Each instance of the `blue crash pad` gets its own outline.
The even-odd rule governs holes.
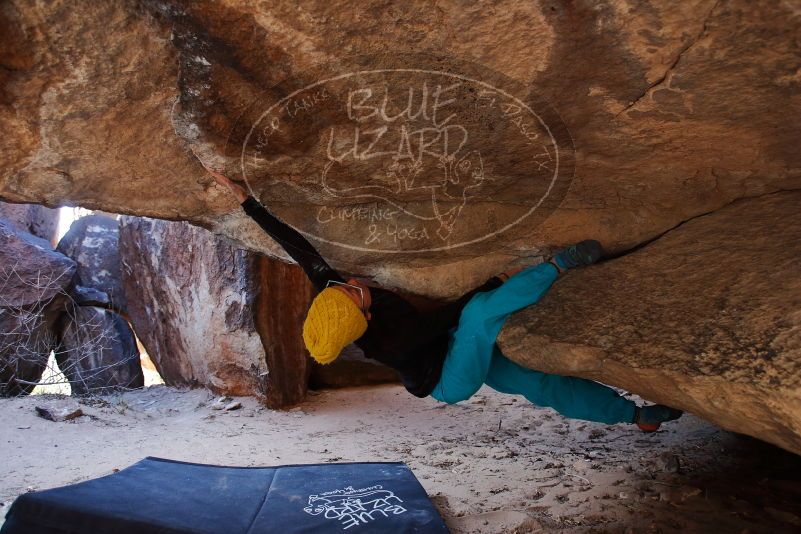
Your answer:
[[[299,465],[272,467],[232,467],[187,463],[149,457],[115,474],[73,485],[25,494],[17,498],[10,508],[0,534],[148,534],[222,533],[226,534],[362,532],[377,533],[447,533],[448,529],[410,469],[404,463],[358,463]]]

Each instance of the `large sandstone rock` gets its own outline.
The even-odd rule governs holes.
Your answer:
[[[59,326],[59,344],[55,354],[59,368],[69,380],[73,394],[104,394],[116,390],[122,390],[143,387],[144,381],[139,352],[133,332],[128,324],[122,316],[110,310],[92,306],[68,306]]]
[[[68,301],[67,293],[74,280],[76,269],[75,262],[52,249],[51,245],[45,240],[15,229],[4,221],[0,219],[0,395],[13,395],[30,392],[36,384],[46,366],[49,354],[56,344],[56,335],[52,328]]]
[[[250,290],[256,296],[251,311],[255,320],[256,328],[261,340],[268,373],[263,391],[265,403],[273,407],[282,407],[297,403],[305,398],[312,361],[306,351],[302,337],[302,324],[315,292],[302,269],[271,258],[239,250],[236,254],[243,254],[250,263],[250,276],[254,283]]]
[[[683,409],[735,431],[755,436],[801,454],[801,217],[801,192],[785,192],[734,203],[714,213],[688,222],[640,250],[621,258],[566,274],[539,303],[511,317],[498,339],[503,353],[520,364],[547,372],[579,376],[619,386],[649,399]]]
[[[4,202],[0,202],[0,217],[17,229],[29,233],[46,240],[54,245],[57,235],[59,216],[59,210],[35,204],[17,204]]]
[[[122,272],[131,322],[139,338],[167,384],[196,386],[201,385],[223,394],[260,396],[270,406],[276,407],[298,402],[304,397],[308,378],[308,358],[304,352],[300,332],[302,318],[311,298],[311,287],[299,268],[234,248],[221,239],[202,229],[187,224],[126,216],[122,218],[120,230],[120,255],[127,268]]]
[[[108,295],[109,305],[114,309],[124,313],[126,309],[125,295],[122,285],[121,267],[118,246],[119,235],[118,220],[105,215],[88,215],[77,219],[71,224],[70,228],[60,240],[57,246],[58,251],[73,259],[77,264],[77,283],[85,287],[102,291]]]
[[[616,252],[635,246],[692,217],[720,208],[733,200],[801,186],[800,120],[801,10],[797,3],[701,0],[661,3],[632,0],[558,3],[500,0],[489,3],[344,1],[258,2],[244,0],[111,2],[11,0],[0,6],[0,170],[0,197],[54,206],[66,202],[118,212],[192,221],[254,249],[283,257],[282,253],[204,173],[193,153],[241,181],[246,177],[256,194],[304,232],[344,271],[371,276],[379,283],[434,296],[456,296],[518,258],[535,256],[555,245],[594,235]]]

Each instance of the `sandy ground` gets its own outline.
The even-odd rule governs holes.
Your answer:
[[[33,406],[53,401],[52,395],[0,400],[0,456],[3,474],[0,490],[0,513],[4,514],[15,497],[23,492],[68,484],[111,473],[148,455],[194,462],[247,466],[350,461],[404,461],[411,467],[455,533],[550,532],[801,532],[801,458],[751,439],[725,432],[689,415],[653,434],[644,434],[631,425],[604,425],[564,419],[550,410],[535,408],[523,400],[484,389],[470,400],[454,407],[410,396],[400,386],[326,391],[312,395],[303,406],[287,411],[271,411],[244,397],[241,410],[226,413],[210,409],[215,397],[204,390],[182,391],[159,386],[82,404],[86,416],[59,424],[37,417]]]

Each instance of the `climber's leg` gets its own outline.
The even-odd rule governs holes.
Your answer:
[[[470,398],[485,382],[489,369],[496,338],[505,320],[511,313],[534,303],[544,295],[557,277],[557,269],[553,264],[545,263],[530,267],[514,275],[502,285],[491,291],[477,293],[463,309],[457,330],[454,334],[443,366],[440,380],[430,395],[436,399],[451,404]]]
[[[442,402],[453,404],[468,399],[484,384],[491,363],[491,350],[482,350],[482,344],[458,337],[452,340],[452,344],[444,362],[440,379],[431,393],[432,397]]]
[[[599,383],[586,379],[543,373],[523,367],[507,358],[497,348],[494,352],[486,382],[492,388],[501,392],[521,395],[537,406],[550,407],[568,417],[610,424],[619,423],[633,423],[635,413],[635,403],[620,396],[615,390]]]

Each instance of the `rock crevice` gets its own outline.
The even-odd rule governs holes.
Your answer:
[[[640,101],[649,95],[653,95],[653,92],[665,82],[678,65],[684,55],[702,39],[704,38],[708,31],[708,26],[711,19],[721,0],[715,0],[703,22],[700,32],[685,45],[680,50],[673,61],[668,65],[663,74],[658,77],[655,81],[647,86],[640,96],[639,96],[623,109],[615,115],[615,118],[631,109],[635,108]]]

